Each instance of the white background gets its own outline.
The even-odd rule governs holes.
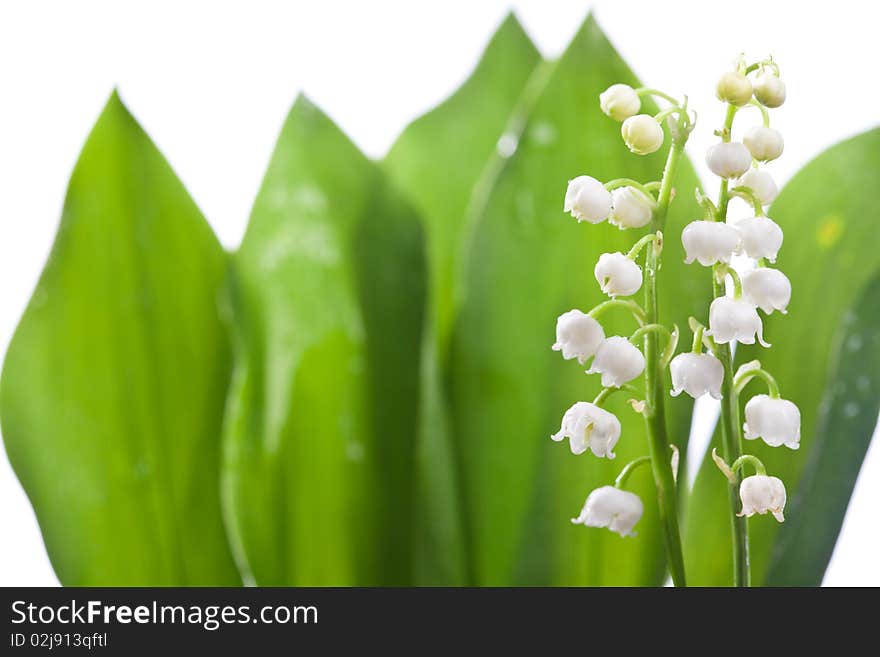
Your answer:
[[[89,130],[114,86],[169,160],[227,247],[236,247],[283,119],[297,92],[304,89],[370,156],[381,157],[405,124],[446,97],[469,73],[488,39],[511,5],[544,55],[558,57],[592,6],[602,27],[642,80],[675,94],[688,93],[700,115],[700,125],[688,148],[697,165],[721,117],[712,93],[716,77],[738,52],[757,58],[772,53],[782,67],[789,94],[787,104],[774,114],[774,123],[786,136],[786,153],[771,169],[781,185],[811,157],[835,142],[877,125],[878,4],[861,1],[827,3],[758,1],[518,2],[463,0],[388,2],[169,2],[1,1],[0,12],[0,346],[4,352],[45,260],[59,218],[68,177]],[[834,585],[880,584],[880,534],[875,503],[880,495],[880,450],[875,443],[863,468],[825,584]],[[48,585],[58,583],[46,557],[34,515],[3,453],[0,457],[0,585]],[[701,450],[707,438],[702,434],[692,447]],[[712,410],[702,410],[701,425],[708,422]]]

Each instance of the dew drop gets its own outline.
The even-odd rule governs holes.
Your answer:
[[[860,413],[860,409],[858,404],[854,402],[849,402],[844,406],[843,413],[846,418],[852,418],[856,417]]]
[[[509,132],[505,132],[498,140],[496,148],[498,154],[504,158],[509,158],[516,152],[518,145],[518,138],[513,134]]]
[[[345,454],[347,459],[354,462],[362,461],[365,455],[365,448],[361,443],[355,442],[349,442],[346,446]]]
[[[847,349],[854,352],[860,350],[863,345],[863,341],[861,335],[854,334],[848,338],[846,345]]]
[[[865,375],[862,375],[857,378],[856,382],[856,386],[859,391],[864,392],[868,391],[870,387],[870,381],[869,377]]]
[[[557,135],[557,131],[554,125],[546,121],[539,121],[534,124],[530,131],[530,135],[534,142],[540,146],[546,146],[556,141]]]

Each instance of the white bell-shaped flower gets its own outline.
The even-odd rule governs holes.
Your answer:
[[[786,88],[784,82],[776,75],[770,72],[764,72],[755,79],[753,83],[754,94],[757,100],[768,108],[776,108],[782,105],[786,98]]]
[[[728,71],[721,76],[716,86],[716,97],[720,100],[738,106],[742,106],[748,103],[752,96],[753,91],[751,81],[743,74],[732,71]]]
[[[612,297],[622,296],[624,297],[633,295],[641,288],[643,279],[641,268],[632,260],[621,252],[601,254],[594,269],[594,275],[604,293]]]
[[[689,264],[696,259],[701,265],[708,266],[718,262],[729,263],[732,256],[740,247],[740,235],[734,227],[722,222],[699,220],[690,223],[683,229],[681,239],[686,254],[685,263]]]
[[[596,351],[605,338],[604,330],[598,321],[577,309],[573,309],[559,316],[556,325],[556,341],[552,346],[553,351],[561,351],[564,359],[577,358],[581,365],[585,364],[588,359],[595,355]]]
[[[621,126],[621,133],[625,143],[631,152],[641,155],[649,154],[658,150],[664,142],[664,136],[662,128],[653,116],[645,114],[637,114],[626,119]]]
[[[603,113],[617,121],[622,121],[638,113],[641,106],[641,101],[637,93],[631,86],[624,84],[614,84],[600,94],[600,106]]]
[[[734,225],[740,236],[740,248],[748,256],[756,259],[765,258],[772,263],[776,261],[778,252],[782,245],[784,237],[782,229],[771,218],[762,216],[742,219]]]
[[[670,363],[670,370],[672,381],[672,396],[677,396],[683,391],[695,399],[707,393],[716,399],[722,399],[721,388],[724,373],[722,364],[713,354],[685,352],[677,355]]]
[[[753,475],[743,479],[740,485],[740,496],[742,504],[742,511],[736,515],[750,517],[755,514],[763,514],[770,512],[778,522],[784,522],[784,515],[783,511],[786,503],[786,492],[783,482],[777,477],[762,475]]]
[[[645,360],[641,351],[625,338],[620,336],[613,336],[603,341],[597,351],[592,366],[586,373],[601,373],[601,384],[606,387],[619,387],[636,378],[645,370]]]
[[[576,403],[566,411],[562,419],[560,431],[550,437],[555,441],[560,441],[568,437],[571,451],[575,455],[582,454],[589,448],[596,457],[612,459],[616,457],[612,450],[620,438],[621,430],[620,422],[615,415],[589,402],[581,402]]]
[[[564,211],[569,213],[580,222],[585,221],[595,224],[601,222],[607,218],[611,211],[612,203],[612,198],[610,193],[601,182],[589,176],[579,176],[569,181],[564,202]]]
[[[784,149],[784,142],[780,132],[772,128],[761,126],[753,126],[747,130],[742,140],[754,159],[765,162],[777,159],[782,153]]]
[[[744,437],[750,440],[761,438],[768,445],[772,447],[785,446],[795,450],[799,448],[801,419],[800,411],[793,402],[783,399],[776,399],[764,394],[753,396],[746,404],[745,409]]]
[[[739,142],[721,142],[710,147],[706,154],[706,164],[715,175],[727,179],[736,178],[743,175],[750,168],[752,161],[752,156],[747,147]]]
[[[742,275],[742,291],[745,299],[769,315],[776,309],[785,315],[791,298],[792,287],[788,277],[782,272],[776,269],[764,268],[759,268]]]
[[[771,346],[764,341],[762,333],[762,323],[755,306],[744,299],[735,299],[725,296],[714,298],[710,306],[709,317],[709,329],[706,333],[712,337],[716,343],[723,344],[737,341],[743,344],[754,344],[756,335],[760,344],[765,347]]]
[[[651,222],[653,214],[652,201],[641,192],[632,187],[627,186],[616,189],[612,192],[612,210],[608,222],[622,229],[629,228],[638,228],[646,226]]]
[[[643,512],[643,503],[637,494],[610,486],[604,486],[592,491],[587,498],[583,508],[578,517],[571,520],[575,524],[582,524],[588,527],[605,527],[623,537],[635,535],[633,528],[642,516]]]
[[[751,168],[737,181],[737,186],[747,187],[755,193],[762,205],[768,205],[774,201],[778,194],[778,187],[770,174],[765,171],[753,168]]]

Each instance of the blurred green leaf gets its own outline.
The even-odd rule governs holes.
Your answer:
[[[227,418],[223,498],[238,558],[251,579],[262,585],[405,585],[412,581],[414,454],[425,277],[421,227],[414,212],[390,188],[378,167],[366,159],[329,119],[305,98],[299,97],[286,120],[236,259],[231,298],[236,318],[236,362]]]
[[[662,583],[664,558],[650,472],[642,469],[629,481],[647,504],[636,538],[622,539],[610,532],[570,525],[591,489],[610,483],[629,459],[647,453],[643,422],[620,394],[609,406],[623,422],[623,433],[615,461],[572,455],[565,444],[554,444],[548,436],[558,429],[563,412],[577,400],[590,400],[599,390],[598,378],[585,376],[581,367],[551,351],[556,316],[575,307],[585,310],[604,299],[591,272],[601,252],[627,250],[639,235],[636,231],[621,231],[609,225],[579,225],[561,211],[567,180],[586,172],[604,181],[622,176],[654,181],[663,173],[663,154],[641,157],[629,153],[621,141],[619,125],[599,112],[598,94],[615,81],[637,84],[633,75],[608,42],[593,19],[589,18],[559,62],[535,72],[519,112],[510,122],[504,152],[496,156],[494,185],[477,219],[468,256],[461,311],[452,336],[450,394],[456,450],[462,468],[467,526],[478,584],[648,585]],[[687,317],[708,306],[710,281],[686,275],[679,240],[666,240],[661,288],[661,320],[687,328]],[[699,213],[691,192],[698,182],[686,162],[677,181],[680,192],[669,219],[668,235],[675,235]],[[683,448],[688,437],[692,404],[682,397],[669,401],[671,439]],[[608,315],[602,319],[608,333],[631,333],[635,328],[628,316]]]
[[[240,583],[224,534],[220,511],[218,476],[221,417],[230,368],[227,340],[218,315],[217,300],[225,272],[225,256],[213,233],[169,166],[114,92],[86,143],[71,179],[56,240],[42,276],[11,343],[4,366],[0,394],[3,434],[10,460],[34,506],[50,557],[61,582],[67,585],[232,585]]]
[[[773,349],[743,346],[736,351],[739,364],[757,358],[779,380],[782,396],[795,402],[802,412],[802,447],[797,451],[768,447],[761,441],[748,441],[743,447],[763,460],[769,473],[784,479],[791,501],[783,530],[770,516],[758,516],[749,521],[753,585],[820,583],[836,538],[858,470],[877,420],[877,389],[880,370],[869,366],[877,360],[870,323],[876,320],[877,307],[864,307],[877,293],[864,291],[880,267],[876,243],[878,212],[874,191],[880,166],[880,128],[836,145],[812,161],[787,184],[769,213],[786,232],[778,266],[792,281],[793,295],[787,316],[776,313],[764,319],[764,334]],[[709,459],[705,459],[695,483],[688,522],[686,553],[692,583],[705,585],[732,584],[729,515],[725,482]],[[813,506],[832,491],[821,514],[815,515]],[[835,347],[849,333],[842,352],[835,366]],[[773,553],[773,571],[767,571]],[[745,397],[756,391],[750,387]]]
[[[789,502],[786,522],[781,527],[772,548],[765,584],[773,586],[819,586],[832,554],[857,477],[875,429],[880,403],[880,277],[876,276],[845,315],[836,334],[835,355],[829,377],[830,384],[820,405],[814,444],[806,461],[797,492]]]
[[[442,388],[440,366],[454,315],[456,274],[469,203],[477,183],[535,66],[541,57],[512,13],[497,30],[472,75],[448,100],[408,126],[395,143],[383,164],[389,176],[412,200],[424,218],[430,278],[429,328],[425,337],[420,403],[419,440],[417,449],[418,473],[416,532],[418,544],[417,569],[419,583],[436,585],[463,584],[470,581],[461,524],[458,479],[452,455]]]

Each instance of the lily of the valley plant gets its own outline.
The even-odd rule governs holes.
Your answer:
[[[734,556],[733,584],[749,586],[747,517],[768,513],[781,523],[787,495],[782,481],[768,474],[758,457],[743,453],[743,441],[761,439],[770,447],[799,448],[801,415],[795,403],[781,398],[775,378],[755,360],[733,371],[733,343],[770,345],[764,338],[760,313],[786,312],[792,285],[782,272],[771,267],[783,243],[782,229],[763,211],[777,195],[776,183],[760,166],[782,155],[783,137],[770,126],[769,108],[779,107],[785,101],[785,86],[772,58],[748,65],[741,56],[717,83],[716,96],[726,105],[724,124],[715,133],[720,140],[706,152],[706,165],[721,181],[717,202],[695,190],[705,215],[684,227],[681,237],[687,261],[710,269],[715,295],[702,321],[691,317],[692,349],[677,354],[678,328],[658,324],[658,291],[666,215],[673,197],[675,174],[686,142],[697,121],[684,96],[681,101],[659,90],[614,84],[599,96],[602,112],[621,123],[622,139],[631,152],[642,155],[658,151],[668,139],[670,146],[661,180],[644,182],[623,178],[603,183],[585,174],[570,179],[563,208],[579,221],[596,224],[606,220],[622,229],[647,229],[627,253],[602,254],[593,269],[599,287],[610,299],[585,312],[574,308],[557,318],[555,350],[585,366],[592,359],[588,372],[601,375],[602,390],[592,402],[577,401],[564,413],[560,430],[551,437],[558,442],[567,437],[572,454],[592,453],[593,457],[614,459],[614,447],[621,438],[621,422],[601,405],[610,394],[620,389],[635,390],[631,382],[644,378],[644,400],[632,400],[633,409],[644,416],[649,453],[627,464],[614,483],[593,489],[573,523],[606,528],[623,536],[632,536],[643,511],[642,499],[623,488],[631,472],[644,463],[651,463],[672,581],[679,587],[687,583],[679,529],[676,485],[677,451],[669,444],[664,407],[665,394],[709,395],[720,401],[723,457],[712,451],[715,462],[728,480]],[[635,322],[631,336],[607,336],[598,318],[611,309],[627,311]],[[735,223],[728,221],[728,207],[733,196],[745,200],[755,212]],[[768,393],[753,395],[745,404],[745,423],[740,418],[740,397],[752,379],[763,381]],[[656,115],[640,113],[644,97],[656,97],[669,105]],[[751,108],[762,123],[734,131],[734,119]],[[743,478],[739,471],[748,464],[756,474]],[[630,298],[643,289],[643,303]]]

